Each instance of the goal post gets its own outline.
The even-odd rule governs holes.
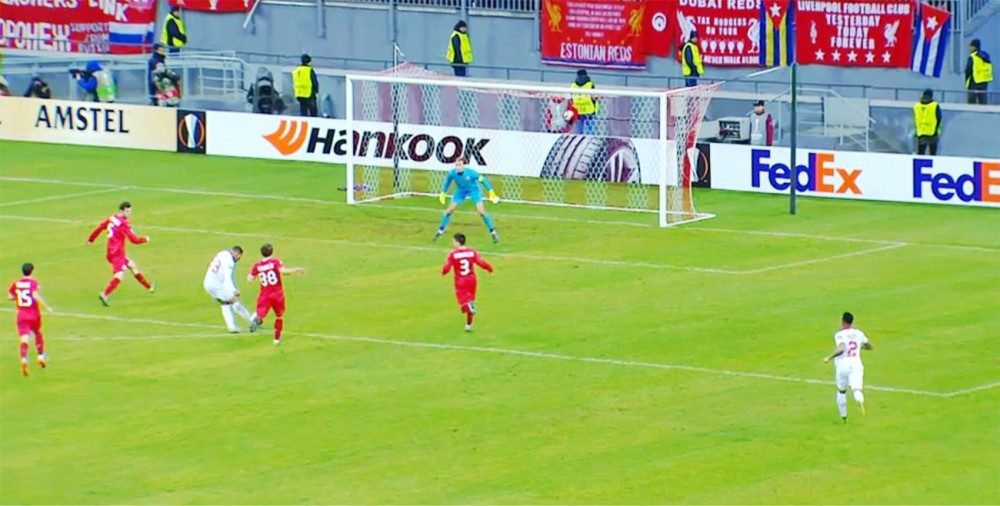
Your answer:
[[[357,204],[395,198],[439,195],[447,172],[461,155],[469,158],[469,166],[489,178],[504,202],[582,208],[595,210],[658,213],[660,226],[669,226],[713,217],[695,210],[691,185],[697,162],[695,143],[698,129],[717,84],[663,91],[616,88],[584,89],[550,85],[500,82],[443,76],[406,64],[382,73],[346,75],[346,120],[352,135],[348,135],[347,203]],[[590,117],[579,116],[573,104],[590,97],[598,107]]]

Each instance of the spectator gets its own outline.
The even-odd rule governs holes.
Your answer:
[[[599,107],[593,94],[574,94],[572,98],[572,103],[577,115],[575,123],[576,125],[576,133],[584,135],[592,135],[594,132],[594,119]],[[577,71],[576,80],[572,83],[571,87],[575,89],[579,88],[586,89],[594,89],[595,85],[589,76],[586,70],[581,69]]]
[[[993,79],[992,63],[989,54],[980,50],[981,44],[980,39],[973,39],[969,47],[970,51],[965,70],[966,86],[968,90],[968,103],[973,104],[987,104],[988,100],[987,89],[989,84]]]
[[[171,54],[176,54],[188,41],[185,24],[181,16],[181,8],[176,5],[171,7],[170,11],[163,24],[160,42],[166,46]]]
[[[685,78],[685,86],[690,87],[697,86],[698,78],[704,74],[704,67],[700,53],[699,42],[699,34],[695,31],[690,31],[689,40],[681,47],[682,57],[682,73]]]
[[[153,52],[147,64],[147,93],[150,99],[150,105],[158,105],[157,90],[155,75],[155,70],[158,65],[166,65],[166,61],[167,47],[162,43],[155,43],[153,46]]]
[[[305,53],[301,57],[301,65],[294,70],[292,75],[294,94],[300,106],[300,116],[314,117],[318,116],[318,103],[317,99],[319,88],[318,79],[314,69],[311,66],[311,56]]]
[[[924,155],[929,149],[929,153],[932,157],[937,154],[938,144],[942,121],[942,113],[939,105],[933,98],[933,90],[925,89],[920,99],[913,107],[914,123],[917,140],[917,155]]]
[[[754,103],[754,111],[750,118],[750,145],[773,146],[774,133],[773,118],[765,109],[765,101],[759,100]]]
[[[75,70],[71,71],[73,76],[79,87],[87,93],[86,99],[91,101],[107,103],[112,103],[116,101],[117,88],[117,84],[109,72],[101,67],[100,63],[92,60],[88,62],[84,71]]]
[[[153,77],[156,90],[157,105],[168,107],[178,107],[181,100],[181,94],[180,79],[178,75],[167,68],[165,64],[159,63],[154,69]]]
[[[41,76],[35,75],[32,79],[27,88],[23,96],[26,97],[46,99],[51,99],[52,97],[51,91],[47,83],[43,80]]]
[[[465,20],[460,20],[454,27],[449,39],[449,42],[446,54],[446,58],[453,68],[455,76],[464,77],[467,75],[467,68],[473,61],[473,50],[468,33],[468,28]]]

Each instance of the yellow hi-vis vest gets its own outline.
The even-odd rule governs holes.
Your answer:
[[[470,39],[467,33],[464,33],[456,30],[452,32],[449,38],[447,47],[446,58],[449,63],[456,63],[455,54],[452,39],[458,35],[459,43],[463,64],[470,64],[473,60],[473,51]]]
[[[586,94],[574,94],[572,97],[573,105],[579,115],[583,116],[588,115],[594,115],[597,111],[597,105],[592,95]],[[581,86],[577,82],[572,83],[572,88],[594,89],[594,84],[591,80]]]
[[[301,65],[294,70],[292,75],[294,92],[296,98],[311,98],[313,94],[313,85],[311,76],[312,68],[306,65]]]
[[[93,75],[97,80],[97,86],[95,93],[99,102],[107,103],[111,103],[115,102],[117,93],[117,88],[113,79],[107,70],[102,70],[94,73]]]
[[[172,13],[167,15],[161,31],[161,42],[169,47],[175,47],[179,48],[185,45],[183,41],[170,37],[168,27],[171,21],[175,22],[178,30],[181,34],[186,36],[186,27],[182,18],[174,16]]]
[[[692,75],[694,70],[697,70],[697,75],[699,76],[704,75],[704,67],[701,56],[699,45],[689,41],[682,46],[681,51],[681,60],[683,76],[688,77]],[[685,56],[686,49],[690,47],[691,50],[693,62],[695,66],[693,70],[687,63]]]
[[[970,84],[982,84],[992,82],[993,76],[992,63],[988,63],[980,56],[978,51],[971,54],[972,62],[972,80]]]
[[[939,105],[936,101],[932,101],[926,104],[918,102],[913,106],[914,122],[917,136],[930,136],[939,135],[939,126],[937,118],[937,112]]]

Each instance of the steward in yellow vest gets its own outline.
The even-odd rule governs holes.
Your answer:
[[[467,66],[473,62],[473,51],[467,25],[465,21],[459,21],[455,26],[449,38],[449,42],[446,54],[446,59],[453,67],[455,76],[463,77],[467,75]]]
[[[987,92],[989,83],[993,81],[993,72],[991,59],[989,54],[980,49],[981,43],[979,39],[974,39],[970,44],[970,53],[965,70],[966,86],[969,91],[968,96],[968,103],[973,104],[986,104],[990,103]]]
[[[933,91],[928,89],[923,92],[920,101],[913,106],[914,123],[917,140],[917,155],[924,155],[929,149],[929,153],[932,157],[937,154],[937,150],[942,118],[940,106],[933,98]]]
[[[161,38],[160,42],[169,48],[169,53],[177,53],[188,41],[185,24],[181,16],[181,12],[180,7],[176,5],[172,7],[163,24],[161,32]]]
[[[697,31],[692,31],[689,36],[689,40],[681,47],[681,58],[682,74],[685,78],[685,86],[691,87],[697,85],[697,78],[703,75],[705,70],[700,52],[699,43],[699,37]]]
[[[300,106],[300,115],[310,117],[318,116],[318,104],[317,99],[319,87],[318,80],[315,72],[311,65],[311,56],[305,53],[301,57],[301,65],[296,68],[292,74],[294,95]]]
[[[599,105],[596,101],[594,95],[579,93],[572,96],[572,104],[577,113],[576,124],[576,133],[586,135],[592,135],[594,132],[594,122],[595,116],[599,109]],[[572,83],[571,87],[575,89],[594,89],[595,85],[584,68],[577,71],[577,79]]]

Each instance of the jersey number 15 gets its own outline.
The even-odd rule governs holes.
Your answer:
[[[34,304],[34,299],[32,294],[29,289],[16,289],[16,302],[18,307],[32,307]]]

